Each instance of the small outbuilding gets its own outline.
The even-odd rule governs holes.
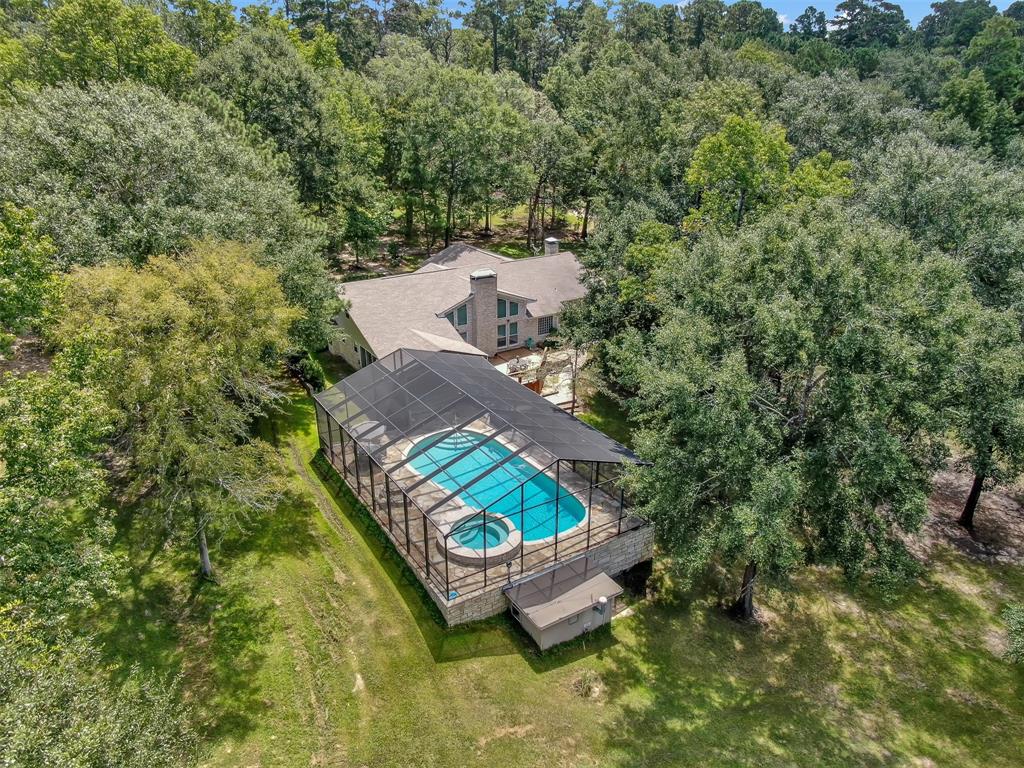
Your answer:
[[[510,585],[504,589],[511,613],[542,650],[592,631],[610,622],[614,613],[616,598],[622,594],[623,588],[587,556],[582,556]]]

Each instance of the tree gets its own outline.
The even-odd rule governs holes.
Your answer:
[[[721,32],[726,12],[726,5],[720,0],[691,0],[682,7],[681,12],[684,38],[690,47],[700,47],[705,41],[716,39]]]
[[[1015,21],[1019,24],[1024,25],[1024,0],[1016,0],[1003,11],[1003,15]]]
[[[502,170],[511,148],[520,146],[524,136],[524,119],[499,98],[498,78],[455,67],[441,67],[419,46],[402,43],[388,56],[376,63],[373,74],[381,89],[383,104],[386,177],[405,200],[407,233],[411,234],[414,212],[421,214],[423,231],[432,239],[439,233],[449,245],[460,213],[480,208],[493,194],[497,170]]]
[[[939,46],[956,49],[966,47],[983,26],[988,19],[997,14],[997,9],[987,0],[941,0],[931,4],[932,12],[923,18],[919,25],[918,30],[926,47],[931,48]]]
[[[188,47],[200,57],[206,56],[229,42],[238,34],[239,26],[234,14],[234,6],[231,0],[174,0],[169,13],[168,26],[172,37],[180,43]]]
[[[1005,479],[1019,472],[1022,453],[1021,414],[1024,401],[1022,386],[1021,295],[1024,237],[1015,223],[1024,212],[1024,186],[1018,174],[964,151],[935,145],[923,137],[908,134],[868,158],[864,166],[872,168],[873,177],[864,184],[864,198],[877,214],[907,231],[923,246],[945,252],[963,264],[976,299],[986,308],[964,339],[958,390],[954,399],[957,433],[976,478],[960,519],[969,529],[986,479]]]
[[[1013,102],[1019,97],[1021,89],[1024,84],[1024,42],[1020,34],[1020,26],[1013,20],[1004,16],[994,16],[986,22],[983,28],[971,41],[964,55],[964,64],[969,67],[979,67],[998,98]]]
[[[274,272],[256,265],[249,250],[236,244],[203,242],[178,259],[156,256],[139,268],[112,265],[78,269],[69,277],[62,314],[50,337],[62,348],[85,344],[108,357],[110,366],[96,382],[119,417],[114,445],[127,457],[133,488],[150,510],[160,514],[171,534],[196,542],[202,576],[213,575],[207,535],[274,509],[280,494],[270,447],[250,436],[251,423],[279,398],[280,357],[288,345],[287,332],[297,313],[287,306]]]
[[[655,523],[662,545],[679,571],[692,576],[714,560],[744,569],[736,609],[744,617],[752,616],[755,583],[763,576],[782,577],[807,559],[839,564],[851,579],[869,569],[885,585],[914,568],[899,539],[924,520],[930,475],[941,455],[948,389],[961,335],[968,320],[969,291],[960,271],[946,258],[922,254],[909,239],[859,213],[850,213],[830,200],[772,214],[732,234],[707,233],[689,248],[682,244],[653,271],[647,290],[660,317],[649,335],[626,326],[607,342],[612,381],[637,387],[630,410],[642,425],[636,439],[637,450],[651,464],[635,468],[627,482],[643,513]]]
[[[795,20],[790,26],[790,32],[805,40],[816,39],[825,39],[828,32],[826,14],[812,6],[808,6]]]
[[[23,605],[47,632],[65,624],[73,611],[96,606],[96,599],[114,594],[119,560],[110,550],[112,523],[100,503],[106,491],[105,475],[96,459],[102,440],[110,434],[113,416],[99,392],[87,381],[93,374],[104,369],[104,358],[78,346],[57,357],[48,372],[6,377],[0,381],[0,535],[0,606],[16,603]]]
[[[865,47],[876,45],[891,47],[896,45],[899,40],[910,28],[908,23],[900,6],[888,0],[844,0],[836,5],[836,15],[830,23],[829,39],[841,46],[849,48]]]
[[[384,126],[373,99],[374,94],[365,79],[350,72],[336,72],[329,81],[324,106],[327,124],[338,137],[341,152],[339,157],[340,217],[344,225],[340,239],[351,247],[357,259],[367,256],[377,248],[380,237],[392,222],[394,201],[380,174],[384,156],[383,132]]]
[[[783,31],[783,26],[776,12],[770,8],[766,8],[755,0],[738,0],[726,8],[723,30],[725,34],[732,34],[742,39],[749,38],[768,39],[775,35],[781,35]]]
[[[1020,295],[1017,281],[1024,252],[1024,235],[1016,224],[1024,214],[1024,183],[1019,174],[971,151],[940,146],[920,134],[908,133],[880,147],[865,158],[863,167],[871,171],[864,176],[861,186],[863,199],[878,217],[905,230],[924,247],[941,250],[964,264],[975,294],[984,306],[1002,309],[1012,308]]]
[[[2,203],[0,207],[0,357],[13,339],[13,335],[33,325],[41,318],[48,293],[54,249],[52,241],[37,232],[32,212],[19,210],[9,203]]]
[[[333,213],[339,201],[339,158],[341,147],[337,135],[330,131],[325,112],[323,86],[311,68],[284,34],[254,28],[204,59],[197,72],[199,79],[212,90],[238,107],[247,123],[258,126],[291,161],[292,172],[302,200],[314,206],[322,214]]]
[[[786,141],[784,128],[777,125],[765,126],[756,119],[730,116],[721,130],[703,139],[695,150],[693,160],[687,172],[687,182],[698,189],[701,215],[719,223],[731,221],[737,226],[741,225],[748,211],[774,199],[780,194],[787,176],[792,148]]]
[[[134,79],[169,92],[179,92],[184,88],[195,63],[194,54],[168,37],[158,17],[142,5],[127,5],[121,0],[69,0],[59,4],[46,16],[38,53],[39,64],[44,80],[52,83],[67,80],[83,86],[93,81]]]
[[[913,129],[924,129],[927,121],[923,112],[910,109],[904,96],[883,83],[868,81],[862,82],[848,73],[837,73],[808,80],[795,78],[788,83],[770,111],[770,117],[787,127],[787,138],[794,146],[796,157],[806,158],[825,150],[838,158],[856,161],[871,149]]]
[[[951,79],[943,87],[940,103],[944,114],[949,117],[961,117],[974,130],[978,132],[979,138],[992,146],[994,152],[1000,156],[1004,155],[1010,139],[1015,132],[1015,117],[1012,110],[1005,101],[997,102],[994,91],[990,88],[980,69],[973,69],[965,76],[958,76]]]
[[[964,350],[961,379],[962,390],[958,397],[958,439],[968,453],[967,461],[974,475],[972,486],[958,523],[973,533],[975,513],[985,482],[1016,478],[1024,466],[1024,345],[1018,320],[1012,313],[987,310],[979,314],[979,321]]]
[[[63,766],[70,768],[117,766],[124,768],[176,768],[194,764],[198,755],[198,736],[190,724],[191,711],[179,703],[177,686],[132,669],[123,684],[114,687],[101,680],[97,673],[104,665],[103,656],[91,641],[66,637],[51,646],[37,640],[32,622],[13,611],[0,609],[0,764],[15,766]]]
[[[248,144],[238,123],[223,123],[186,104],[176,103],[149,89],[133,84],[109,84],[80,89],[70,87],[47,89],[0,113],[0,197],[36,211],[38,233],[49,236],[57,250],[53,266],[59,270],[79,264],[126,262],[138,265],[157,254],[181,252],[192,240],[209,236],[261,244],[260,263],[274,266],[290,302],[304,311],[292,330],[296,344],[319,350],[331,337],[336,298],[326,277],[322,234],[304,213],[294,190],[278,169],[278,158]]]

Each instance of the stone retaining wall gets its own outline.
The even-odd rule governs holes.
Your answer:
[[[650,524],[643,524],[587,551],[587,555],[610,576],[615,576],[637,564],[653,557],[654,529]],[[451,605],[444,600],[433,586],[428,586],[428,591],[439,607],[448,625],[452,626],[488,618],[506,610],[507,604],[502,588],[502,583],[491,589],[460,599]]]

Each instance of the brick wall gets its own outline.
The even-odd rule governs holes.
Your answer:
[[[484,276],[478,277],[476,271],[471,276],[470,283],[473,296],[470,301],[472,320],[472,328],[469,342],[488,355],[494,355],[497,350],[497,276],[492,270],[479,270]]]

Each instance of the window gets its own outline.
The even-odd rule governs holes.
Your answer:
[[[577,615],[570,617],[567,622],[569,625],[576,624],[579,620],[580,616],[578,613]]]
[[[538,335],[541,336],[549,334],[553,328],[553,316],[546,316],[538,318]]]
[[[519,312],[519,303],[511,301],[509,303],[509,316],[518,316]]]
[[[510,322],[508,325],[508,345],[511,346],[518,344],[518,322]]]
[[[497,318],[505,318],[507,313],[507,301],[498,297],[497,302]]]
[[[467,323],[467,305],[464,304],[445,314],[445,319],[449,321],[453,326],[458,327],[465,326]]]
[[[371,364],[378,359],[369,351],[357,345],[356,347],[359,353],[360,359],[360,367],[364,367]]]
[[[497,344],[498,348],[507,346],[506,324],[499,324],[497,327]]]

